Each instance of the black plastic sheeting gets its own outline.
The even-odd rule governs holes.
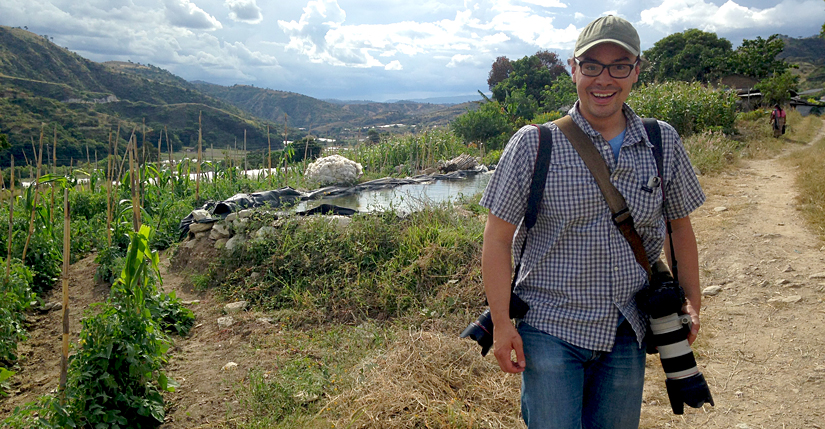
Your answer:
[[[210,212],[210,217],[201,221],[205,223],[215,222],[224,218],[231,213],[246,209],[266,206],[277,208],[294,204],[303,201],[356,194],[361,192],[388,189],[403,185],[426,183],[438,180],[460,180],[474,176],[485,170],[460,170],[444,174],[430,175],[421,175],[409,178],[385,178],[373,180],[349,187],[335,186],[329,186],[306,193],[288,187],[262,192],[237,194],[224,201],[217,202],[209,201],[200,209]],[[317,207],[301,212],[296,212],[297,215],[330,214],[350,216],[358,212],[352,209],[328,204],[322,204]],[[192,212],[180,221],[179,230],[181,239],[188,235],[190,225],[195,222]]]

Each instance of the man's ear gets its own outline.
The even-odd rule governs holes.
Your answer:
[[[571,68],[571,77],[573,82],[576,83],[576,72],[577,68],[575,60],[573,58],[569,58],[568,60],[568,64]]]

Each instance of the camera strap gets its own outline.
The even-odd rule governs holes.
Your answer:
[[[636,229],[629,209],[624,198],[610,181],[610,172],[607,164],[590,139],[573,120],[571,116],[566,116],[554,122],[566,136],[591,172],[611,210],[613,221],[630,245],[636,260],[646,271],[649,277],[652,273],[650,263],[647,257],[642,240]],[[660,188],[662,185],[662,165],[661,134],[658,124],[655,119],[644,119],[643,122],[649,138],[654,147],[653,152],[657,165],[657,173],[660,178]],[[666,218],[668,234],[671,232],[670,223]]]

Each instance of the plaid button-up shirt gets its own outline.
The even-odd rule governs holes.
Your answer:
[[[547,123],[552,130],[552,154],[544,193],[536,224],[529,233],[515,292],[531,307],[523,320],[534,327],[579,347],[602,351],[612,350],[620,314],[632,325],[641,347],[647,324],[636,304],[635,295],[647,282],[647,273],[636,261],[630,246],[613,222],[608,205],[588,168],[562,132],[553,123]],[[657,169],[650,142],[640,119],[627,104],[622,108],[627,120],[626,132],[617,162],[608,142],[592,128],[579,112],[577,103],[569,112],[576,123],[590,137],[609,166],[611,181],[626,200],[650,261],[655,261],[660,256],[666,232],[663,214],[663,190],[667,200],[664,213],[669,219],[684,218],[701,205],[705,198],[678,134],[669,124],[660,121],[663,157],[663,188],[651,188],[647,186],[651,177],[657,176]],[[539,142],[538,132],[534,126],[525,126],[513,136],[504,150],[497,168],[482,197],[481,205],[489,209],[491,214],[519,227],[513,242],[513,255],[518,264],[525,231],[522,225]]]

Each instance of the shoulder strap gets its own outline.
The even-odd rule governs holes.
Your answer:
[[[525,214],[525,225],[528,230],[533,227],[536,223],[541,201],[543,197],[552,149],[552,133],[550,129],[543,125],[534,125],[538,131],[540,140],[529,194],[527,208]]]
[[[643,118],[642,121],[649,139],[653,146],[653,153],[657,166],[657,171],[660,179],[663,179],[664,172],[663,171],[663,158],[662,145],[661,130],[657,120],[654,118]]]
[[[552,131],[547,127],[543,125],[535,125],[539,134],[539,145],[536,157],[525,216],[524,223],[527,233],[535,225],[543,196],[552,150]],[[515,284],[520,270],[521,262],[526,247],[527,235],[522,243],[519,261],[514,270],[511,286],[511,290],[515,288]]]
[[[606,163],[590,139],[573,120],[571,116],[565,116],[555,122],[569,140],[591,172],[604,196],[612,213],[612,219],[630,245],[636,260],[646,271],[650,275],[651,267],[645,251],[641,237],[635,229],[634,223],[629,209],[624,198],[610,181],[610,173]]]

